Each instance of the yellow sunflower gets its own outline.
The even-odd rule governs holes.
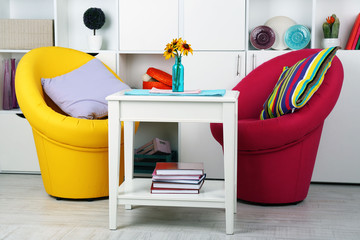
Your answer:
[[[171,41],[170,43],[166,44],[164,55],[166,60],[167,60],[176,56],[176,57],[180,57],[183,55],[187,56],[189,52],[192,54],[193,54],[193,49],[192,49],[190,44],[189,44],[184,40],[180,37],[181,38],[176,38]]]
[[[179,46],[179,45],[182,41],[182,39],[181,38],[177,39],[178,38],[174,39],[173,40],[170,44],[173,48],[175,50],[177,50]]]
[[[165,49],[164,55],[166,60],[170,58],[174,57],[174,49],[172,45],[170,44],[169,43]]]
[[[180,45],[179,46],[179,51],[186,56],[187,56],[189,52],[192,54],[193,54],[193,49],[192,49],[190,44],[186,43],[186,39],[185,41],[181,41]]]

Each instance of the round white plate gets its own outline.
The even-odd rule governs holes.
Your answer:
[[[269,27],[272,28],[275,33],[275,41],[273,45],[272,44],[272,49],[279,50],[283,50],[288,48],[284,40],[284,37],[287,30],[292,26],[296,24],[296,22],[290,18],[285,16],[277,16],[268,20],[264,25]]]

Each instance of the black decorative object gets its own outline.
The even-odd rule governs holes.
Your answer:
[[[83,19],[85,26],[94,31],[94,35],[96,35],[96,30],[100,29],[104,24],[105,22],[105,15],[103,11],[99,8],[90,8],[86,10],[83,16]]]

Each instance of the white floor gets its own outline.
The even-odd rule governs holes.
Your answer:
[[[298,205],[282,207],[266,207],[249,205],[238,202],[238,212],[235,218],[235,235],[225,236],[224,211],[215,209],[176,208],[164,207],[136,207],[132,210],[124,210],[121,206],[118,213],[118,229],[114,231],[108,230],[108,199],[92,201],[77,201],[57,200],[47,195],[43,187],[40,175],[0,174],[0,239],[33,240],[49,239],[53,240],[62,239],[76,240],[125,239],[133,240],[142,239],[171,240],[192,239],[196,240],[215,239],[319,239],[360,240],[360,185],[334,185],[312,184],[307,199]]]

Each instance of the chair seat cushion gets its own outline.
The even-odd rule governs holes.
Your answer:
[[[105,117],[108,113],[108,108],[106,99],[106,96],[124,89],[130,89],[130,87],[121,81],[111,72],[107,68],[100,60],[95,58],[78,68],[66,74],[52,78],[42,78],[41,81],[45,92],[54,102],[58,106],[66,113],[75,118],[96,119]]]
[[[338,48],[339,47],[331,47],[323,50],[299,61],[291,67],[285,67],[278,80],[273,90],[268,98],[265,102],[260,117],[262,120],[281,116],[304,106],[318,89],[323,81],[325,74],[331,65],[331,62]]]

